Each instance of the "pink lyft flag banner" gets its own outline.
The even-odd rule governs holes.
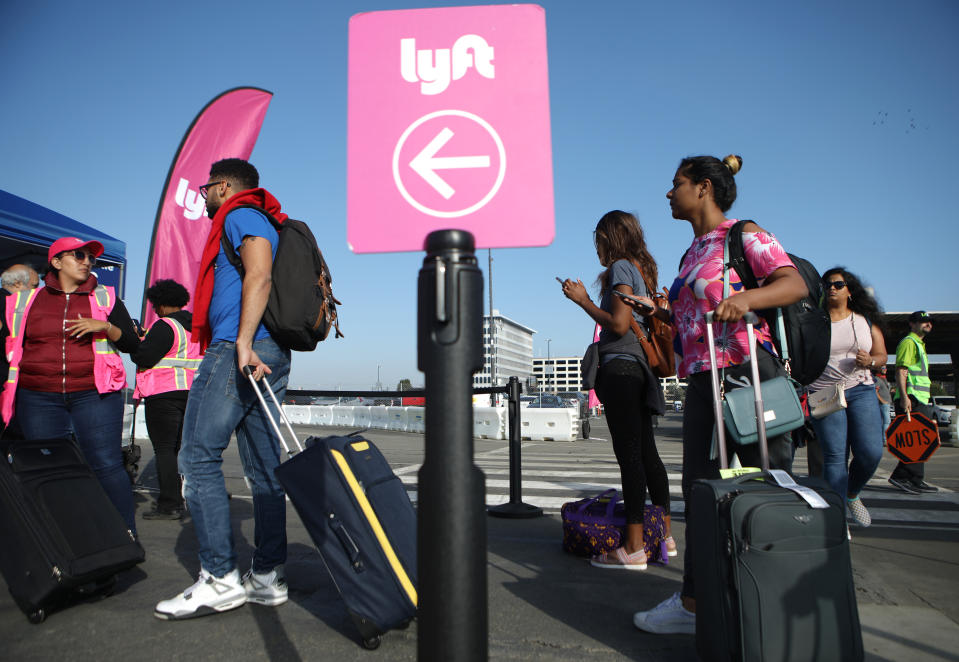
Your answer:
[[[146,274],[141,318],[145,329],[157,319],[145,296],[146,289],[159,279],[173,279],[182,284],[191,293],[191,301],[187,308],[192,310],[192,298],[204,246],[212,221],[206,214],[205,201],[197,188],[207,182],[211,163],[224,158],[250,158],[272,96],[271,92],[256,88],[245,87],[228,90],[215,98],[199,113],[186,133],[170,168],[157,211]]]
[[[422,250],[425,237],[434,230],[457,228],[474,234],[477,248],[549,245],[555,234],[545,13],[538,5],[510,5],[386,11],[358,14],[351,18],[349,28],[347,197],[348,243],[356,253]]]

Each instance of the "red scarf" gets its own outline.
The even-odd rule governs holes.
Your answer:
[[[266,211],[281,223],[289,217],[280,211],[280,204],[272,194],[261,188],[257,188],[238,192],[227,199],[217,211],[213,219],[200,262],[196,286],[193,295],[194,301],[192,339],[200,344],[202,351],[206,349],[212,338],[212,330],[209,324],[208,313],[214,285],[215,264],[217,256],[221,248],[221,239],[226,216],[237,207],[253,205]]]

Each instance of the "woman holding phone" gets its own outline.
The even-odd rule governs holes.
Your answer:
[[[807,293],[804,281],[775,237],[750,221],[745,224],[743,235],[745,257],[760,287],[745,290],[734,270],[724,271],[724,243],[727,232],[737,221],[724,216],[738,195],[734,177],[742,166],[742,157],[731,155],[722,160],[708,155],[682,159],[667,194],[673,218],[689,222],[694,235],[669,292],[670,309],[647,309],[644,315],[654,314],[674,326],[678,377],[687,379],[683,424],[683,458],[682,491],[687,505],[694,480],[720,477],[718,458],[710,458],[710,448],[715,424],[705,314],[713,311],[717,327],[716,346],[717,361],[726,378],[726,388],[731,388],[731,380],[749,376],[747,329],[742,319],[746,312],[787,305],[799,300]],[[634,614],[634,626],[647,632],[695,634],[694,555],[689,544],[695,523],[688,508],[686,512],[686,541],[682,590],[652,609]],[[785,372],[776,357],[768,326],[762,318],[755,328],[760,377],[764,380]],[[769,460],[772,469],[791,469],[792,447],[788,435],[769,439]],[[759,466],[759,452],[756,444],[734,448],[744,466]],[[724,279],[728,277],[731,295],[723,299]],[[646,297],[639,297],[649,306],[653,303]]]
[[[660,383],[651,371],[633,328],[634,324],[645,324],[618,295],[645,295],[656,286],[658,273],[656,263],[648,251],[642,230],[636,217],[623,211],[615,210],[603,215],[594,232],[594,242],[599,262],[604,268],[597,279],[600,286],[600,301],[598,305],[592,301],[582,282],[569,279],[560,282],[564,295],[582,308],[601,328],[599,339],[599,366],[595,383],[595,393],[603,404],[615,454],[620,468],[627,525],[624,546],[590,560],[595,568],[644,570],[647,566],[644,544],[644,519],[647,488],[653,504],[662,507],[665,513],[667,553],[672,557],[678,553],[672,537],[667,474],[656,447],[653,431],[653,414],[664,414],[665,403]]]

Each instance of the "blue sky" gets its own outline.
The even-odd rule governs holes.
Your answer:
[[[754,1],[665,3],[546,1],[557,238],[549,248],[493,250],[493,307],[535,330],[534,354],[560,356],[579,356],[591,338],[592,322],[560,293],[555,276],[580,278],[591,286],[599,271],[590,235],[602,213],[616,207],[638,214],[661,271],[661,284],[668,284],[692,235],[688,223],[671,219],[665,195],[680,158],[696,154],[742,154],[738,201],[728,215],[756,220],[776,234],[789,251],[810,259],[821,271],[840,263],[862,275],[887,310],[959,310],[955,288],[959,222],[954,175],[959,136],[955,121],[959,104],[959,5],[951,0],[780,3]],[[251,160],[289,215],[309,221],[333,270],[345,339],[325,341],[314,353],[294,355],[293,387],[367,389],[379,378],[389,388],[405,377],[422,384],[416,357],[416,280],[423,253],[354,255],[345,244],[347,32],[349,17],[358,12],[446,5],[450,2],[234,2],[224,6],[174,0],[162,3],[6,0],[0,8],[0,187],[127,241],[127,307],[139,312],[149,241],[162,185],[179,142],[197,111],[225,89],[248,84],[275,93]]]

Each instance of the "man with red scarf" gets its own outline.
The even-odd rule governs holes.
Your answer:
[[[288,599],[283,567],[287,554],[285,493],[272,472],[281,460],[279,445],[242,368],[251,365],[257,380],[266,378],[280,401],[284,396],[290,368],[290,352],[275,342],[261,321],[268,300],[278,235],[265,213],[282,222],[287,218],[276,199],[259,185],[258,171],[243,159],[229,158],[212,164],[208,183],[200,187],[212,224],[201,260],[194,300],[192,335],[205,353],[189,392],[178,462],[185,500],[197,531],[201,569],[197,582],[171,599],[157,603],[155,617],[170,620],[183,619],[235,609],[248,601],[275,607]],[[241,578],[234,549],[228,499],[222,469],[222,454],[235,431],[242,463],[253,493],[256,546],[249,571]],[[239,268],[230,263],[221,245],[228,240],[243,264]]]

